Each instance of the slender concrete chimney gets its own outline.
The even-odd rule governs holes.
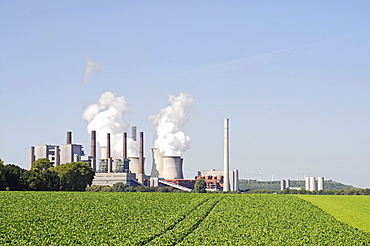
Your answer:
[[[123,135],[123,147],[122,158],[125,158],[123,159],[127,158],[127,132],[124,132]]]
[[[33,163],[35,160],[35,147],[33,146],[31,146],[30,151],[30,168],[32,168]]]
[[[144,150],[143,152],[144,146],[143,147],[144,143],[143,137],[144,139],[144,133],[142,132],[140,132],[140,137],[139,154],[139,164],[138,177],[138,181],[143,184],[144,178]]]
[[[108,167],[108,173],[111,173],[112,171],[112,165],[111,152],[110,137],[110,133],[107,133],[107,143],[106,156]]]
[[[110,133],[107,133],[107,144],[106,155],[106,159],[109,159],[111,157],[111,153],[110,138]]]
[[[135,141],[137,141],[137,127],[136,126],[132,126],[132,139]]]
[[[229,120],[230,119],[226,118],[224,120],[224,178],[223,191],[228,191],[230,190],[229,171]]]
[[[96,131],[92,131],[91,134],[91,146],[90,155],[95,158],[96,158]]]
[[[91,134],[91,144],[90,155],[93,157],[91,161],[91,167],[95,172],[96,170],[96,131],[92,131]]]
[[[71,144],[72,142],[72,133],[73,132],[69,131],[67,133],[67,139],[66,144]]]

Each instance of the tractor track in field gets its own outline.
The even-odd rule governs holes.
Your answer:
[[[202,219],[198,221],[197,222],[189,233],[187,233],[187,235],[182,238],[181,237],[181,241],[177,242],[174,244],[173,245],[180,243],[188,236],[194,232],[199,226],[208,216],[218,203],[219,203],[227,196],[223,196],[223,197],[217,200],[218,201],[214,203],[206,213]]]
[[[205,203],[211,199],[209,198],[207,198],[192,209],[187,213],[180,217],[180,219],[175,222],[171,225],[167,227],[164,231],[153,236],[137,244],[140,245],[145,245],[152,241],[156,238],[159,237],[164,234],[168,231],[172,230],[176,225],[185,219],[186,219],[189,214],[190,214],[199,207],[203,205]]]
[[[139,245],[175,245],[181,242],[189,235],[194,232],[219,202],[226,197],[215,196],[207,199],[194,208],[185,215],[179,220],[175,223],[167,228],[164,232],[158,234],[146,240]]]

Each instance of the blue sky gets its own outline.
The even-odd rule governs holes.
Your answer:
[[[83,144],[88,153],[89,135],[86,130],[87,123],[80,117],[87,104],[95,103],[103,91],[112,91],[126,98],[132,111],[124,119],[145,133],[146,173],[150,174],[154,128],[147,118],[167,106],[167,97],[182,92],[191,94],[195,98],[185,131],[192,139],[192,146],[184,155],[184,176],[201,169],[221,169],[223,165],[223,117],[230,117],[230,167],[239,169],[241,178],[247,178],[246,169],[251,170],[250,178],[259,179],[258,173],[262,172],[262,180],[281,179],[296,179],[296,170],[302,175],[320,176],[360,187],[370,187],[370,80],[370,19],[368,12],[370,5],[367,1],[0,1],[0,84],[1,88],[0,157],[7,163],[15,163],[25,168],[29,166],[29,146],[34,145],[64,143],[68,129],[72,131],[74,142]],[[86,56],[100,65],[100,71],[92,71],[88,86],[82,86]]]

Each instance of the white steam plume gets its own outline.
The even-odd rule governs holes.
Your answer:
[[[108,91],[101,94],[97,103],[89,105],[82,113],[82,118],[88,122],[87,130],[89,134],[94,130],[96,131],[97,141],[100,147],[107,145],[107,133],[111,133],[111,152],[113,158],[121,158],[123,146],[123,132],[128,130],[128,123],[124,120],[123,116],[130,112],[130,108],[124,96],[118,96],[116,97],[114,93]],[[128,141],[128,156],[138,156],[138,150],[136,142],[129,138]],[[105,156],[101,157],[105,159]]]
[[[191,142],[190,137],[185,134],[182,130],[188,120],[188,111],[189,107],[194,100],[193,96],[189,94],[181,93],[177,97],[170,95],[167,102],[171,105],[163,109],[161,109],[159,113],[155,115],[149,116],[149,120],[151,120],[154,125],[156,129],[156,134],[154,142],[154,146],[165,156],[179,156],[188,149],[190,148],[190,144]]]
[[[100,65],[94,62],[93,62],[92,58],[86,57],[85,60],[87,61],[86,64],[84,78],[81,84],[82,85],[88,85],[89,81],[88,80],[93,70],[100,71]]]

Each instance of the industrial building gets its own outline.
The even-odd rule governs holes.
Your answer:
[[[80,161],[87,162],[91,167],[91,159],[84,155],[83,146],[78,144],[72,144],[72,132],[67,132],[67,139],[66,144],[62,144],[61,146],[55,145],[45,145],[31,146],[30,155],[30,167],[32,167],[33,162],[38,159],[45,158],[49,159],[51,163],[55,166],[59,166],[59,165],[67,163],[76,161]]]
[[[211,191],[224,191],[224,184],[225,186],[224,177],[224,170],[217,170],[214,169],[210,170],[204,170],[198,171],[198,176],[197,174],[196,179],[200,179],[201,178],[205,180],[206,182],[206,190]],[[239,178],[239,173],[238,169],[235,169],[228,172],[229,180],[229,191],[238,191],[239,189],[239,184],[238,186]]]
[[[318,177],[317,179],[317,183],[315,177],[307,177],[306,175],[305,180],[305,189],[311,191],[319,190],[324,190],[324,177]]]
[[[180,156],[165,156],[156,148],[152,148],[152,168],[150,177],[144,174],[144,133],[140,132],[138,156],[129,157],[127,154],[127,132],[122,133],[123,139],[122,154],[120,158],[112,158],[111,151],[111,135],[107,132],[106,145],[100,147],[101,153],[101,158],[97,159],[96,131],[91,131],[91,142],[90,155],[85,155],[82,145],[72,143],[72,132],[67,132],[67,139],[66,144],[58,145],[46,145],[32,146],[30,159],[32,168],[32,163],[36,160],[42,158],[48,158],[55,167],[65,163],[81,161],[88,163],[95,172],[95,176],[92,185],[113,185],[116,183],[121,182],[131,186],[171,186],[181,190],[190,191],[194,188],[195,181],[201,178],[205,179],[208,191],[238,191],[238,169],[229,170],[229,119],[225,117],[224,124],[224,170],[219,171],[214,170],[216,169],[199,171],[195,179],[184,179],[183,170],[183,158]],[[136,142],[136,127],[132,127],[132,138]]]

